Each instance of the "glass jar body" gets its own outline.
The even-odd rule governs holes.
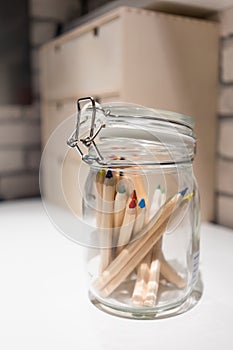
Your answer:
[[[83,220],[93,226],[93,246],[88,248],[87,261],[87,270],[89,281],[90,299],[100,308],[108,312],[122,316],[136,318],[156,318],[168,316],[182,312],[194,305],[201,295],[201,291],[199,275],[199,229],[200,213],[198,188],[193,173],[192,164],[188,164],[148,167],[150,168],[135,166],[109,169],[91,167],[84,187],[83,206]],[[109,188],[105,182],[107,174],[112,175],[111,183],[114,188],[109,196]],[[105,177],[102,186],[102,193],[98,182],[100,173]],[[122,203],[116,203],[124,196]]]

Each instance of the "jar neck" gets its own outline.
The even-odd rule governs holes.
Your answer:
[[[98,136],[97,143],[99,152],[103,159],[98,159],[94,148],[90,147],[88,156],[88,160],[94,160],[96,163],[112,167],[125,166],[129,167],[137,164],[140,166],[172,166],[181,164],[192,163],[195,155],[196,145],[196,140],[192,131],[180,126],[178,130],[173,124],[159,123],[154,123],[153,127],[140,121],[140,125],[133,124],[119,121],[111,121],[107,128],[102,129]]]

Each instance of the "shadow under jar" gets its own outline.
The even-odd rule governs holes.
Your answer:
[[[78,100],[78,115],[76,128],[68,141],[68,145],[77,149],[82,159],[79,174],[80,184],[82,196],[82,217],[84,241],[79,243],[87,245],[87,271],[89,279],[89,293],[91,301],[103,311],[123,317],[146,319],[160,318],[175,315],[188,310],[196,304],[202,293],[202,287],[199,271],[199,229],[200,215],[198,190],[192,167],[196,143],[192,118],[171,112],[146,108],[139,105],[115,103],[101,106],[89,97]],[[88,99],[90,102],[81,107]]]

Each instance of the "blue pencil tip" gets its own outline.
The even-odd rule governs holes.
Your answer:
[[[106,178],[112,178],[113,176],[112,171],[110,170],[108,170],[106,176]]]
[[[139,203],[138,205],[140,208],[144,208],[146,206],[144,198],[142,198]]]
[[[189,188],[185,188],[185,189],[179,192],[181,196],[184,196],[188,189]]]

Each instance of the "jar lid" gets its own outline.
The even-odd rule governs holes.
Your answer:
[[[142,165],[169,165],[189,162],[193,160],[195,151],[196,138],[193,130],[194,122],[190,117],[173,112],[148,108],[138,105],[127,103],[114,103],[101,105],[95,102],[92,97],[78,99],[78,112],[76,128],[67,142],[69,146],[75,147],[80,154],[84,162],[90,164],[99,166],[114,167]],[[81,103],[88,100],[91,101],[81,109]],[[88,152],[84,149],[88,147]]]
[[[144,107],[144,106],[127,103],[114,102],[110,104],[103,104],[102,107],[105,114],[111,117],[116,118],[135,118],[133,119],[140,118],[144,118],[149,121],[149,120],[156,121],[156,120],[162,122],[173,123],[178,126],[180,125],[185,126],[193,130],[194,124],[194,120],[190,117],[185,115],[170,111],[150,108]]]

